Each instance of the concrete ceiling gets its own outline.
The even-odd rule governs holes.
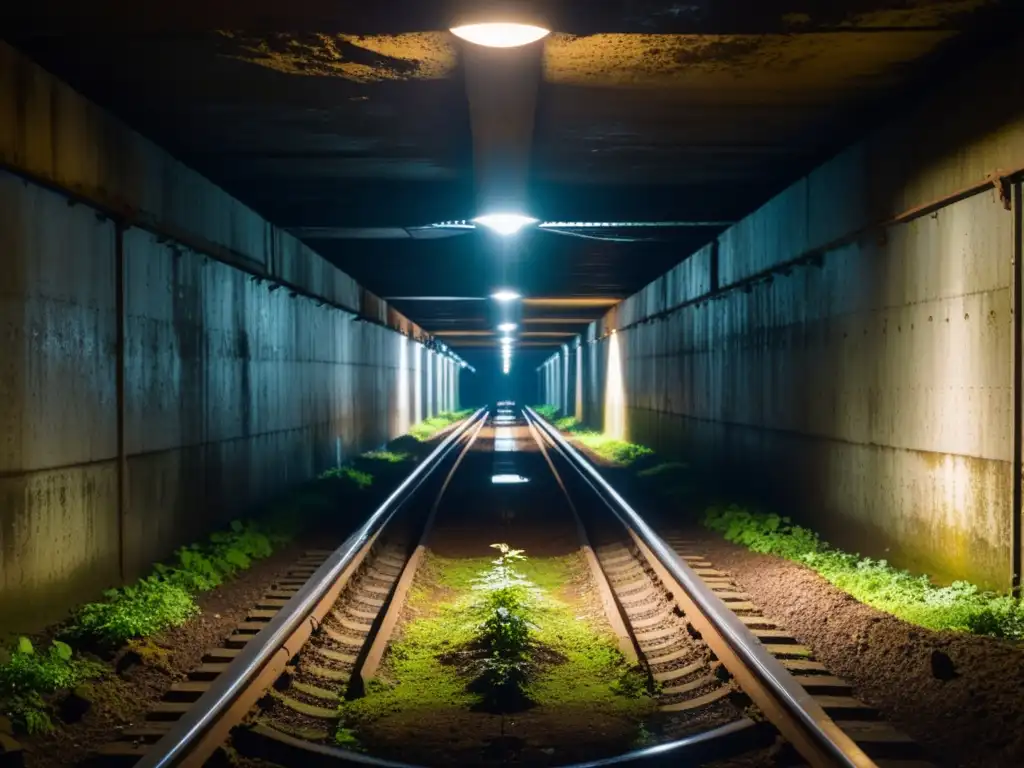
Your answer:
[[[521,306],[522,346],[560,345],[608,307],[664,272],[876,121],[1001,24],[1013,3],[996,0],[627,0],[601,3],[543,3],[554,34],[541,44],[502,53],[472,48],[447,33],[454,6],[428,0],[358,4],[321,0],[183,0],[158,4],[106,0],[44,0],[0,17],[9,41],[282,227],[290,229],[356,279],[469,358],[482,344],[493,358],[495,307],[486,297],[495,286],[513,286],[530,299],[573,298],[574,302],[530,301]],[[411,239],[402,229],[471,218],[488,206],[517,203],[543,221],[672,221],[676,226],[624,231],[526,232],[512,241],[479,231],[438,239]],[[612,233],[643,242],[594,239]]]

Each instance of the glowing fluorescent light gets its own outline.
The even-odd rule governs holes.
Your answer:
[[[517,327],[517,323],[507,322],[506,323],[502,323],[497,326],[497,330],[501,332],[509,333],[515,331]]]
[[[513,344],[514,340],[509,337],[502,337],[499,342],[505,347],[509,347]]]
[[[521,298],[520,294],[514,291],[502,289],[491,294],[491,298],[500,302],[509,302]]]
[[[529,482],[528,478],[518,475],[506,474],[492,475],[492,484],[520,484]]]
[[[501,235],[508,236],[516,234],[525,226],[536,223],[537,219],[517,214],[488,214],[472,219],[474,223],[484,226]]]
[[[458,37],[468,42],[486,47],[503,48],[510,48],[524,46],[538,41],[550,34],[550,30],[535,25],[497,22],[499,23],[483,23],[464,25],[451,28],[451,32]]]

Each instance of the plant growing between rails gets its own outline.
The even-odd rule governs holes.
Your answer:
[[[53,730],[50,705],[44,697],[64,689],[71,689],[86,681],[100,676],[104,668],[98,663],[75,658],[71,647],[60,641],[54,641],[46,653],[38,652],[28,638],[20,637],[13,651],[6,653],[0,651],[6,658],[0,657],[0,711],[10,717],[14,725],[30,734],[48,733]]]
[[[490,545],[500,553],[486,572],[474,580],[474,589],[483,594],[475,608],[483,617],[478,631],[477,642],[486,655],[480,661],[481,672],[470,688],[482,694],[484,707],[505,711],[523,706],[530,703],[525,688],[530,671],[530,654],[534,625],[530,618],[532,599],[536,592],[536,586],[514,567],[526,560],[523,550],[514,549],[503,543]]]
[[[617,721],[623,729],[634,728],[655,710],[645,673],[627,664],[607,627],[581,614],[580,591],[588,595],[589,568],[578,554],[528,559],[523,552],[499,543],[496,558],[444,558],[428,554],[406,603],[409,616],[389,649],[379,676],[367,683],[365,696],[342,703],[340,736],[348,744],[355,730],[361,742],[369,745],[379,738],[391,739],[396,729],[428,728],[435,718],[444,724],[470,715],[460,713],[511,712],[532,706],[533,716],[553,719],[598,717]]]

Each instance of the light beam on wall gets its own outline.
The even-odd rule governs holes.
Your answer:
[[[399,356],[396,398],[397,396],[397,429],[394,434],[402,435],[407,433],[410,426],[410,412],[409,403],[410,399],[409,362],[409,339],[403,335],[396,334],[399,346]]]
[[[619,335],[613,331],[609,338],[604,410],[604,432],[613,439],[623,440],[627,439],[626,409],[623,373],[619,340]]]
[[[431,418],[435,413],[434,406],[433,385],[434,371],[434,352],[428,348],[425,353],[426,355],[425,365],[426,377],[426,384],[425,417],[427,419]]]
[[[424,348],[417,342],[414,346],[414,381],[413,422],[417,424],[423,420],[423,363],[422,359]]]
[[[575,386],[575,408],[574,415],[577,421],[583,422],[583,348],[582,344],[578,344],[575,351],[576,355]]]

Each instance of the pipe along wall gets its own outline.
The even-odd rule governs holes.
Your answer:
[[[1018,77],[1012,94],[997,73],[1024,69],[1024,46],[1017,45],[967,68],[888,124],[816,169],[591,326],[586,337],[548,359],[537,375],[545,399],[607,431],[717,471],[728,488],[746,485],[749,497],[811,525],[835,545],[948,581],[963,579],[1006,590],[1020,572],[1021,381],[1020,282],[1021,215],[1019,170],[1024,168],[1024,90]]]
[[[460,366],[410,338],[422,332],[326,262],[1,43],[0,48],[0,250],[0,340],[0,627],[4,631],[30,630],[62,617],[70,607],[146,573],[154,562],[271,496],[407,431],[412,423],[458,405]]]

